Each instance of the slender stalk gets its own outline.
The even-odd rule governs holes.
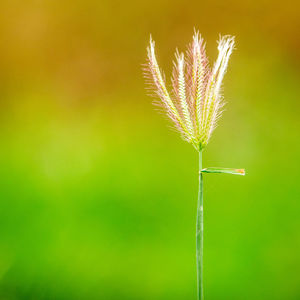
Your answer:
[[[201,171],[202,169],[202,149],[200,149],[199,154],[199,181],[198,200],[197,209],[196,232],[196,249],[197,271],[197,299],[199,300],[203,300],[204,298],[203,287],[203,175]]]

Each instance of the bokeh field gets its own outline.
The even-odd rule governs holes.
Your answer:
[[[0,4],[0,300],[83,300],[196,300],[195,229],[197,186],[197,154],[191,146],[181,141],[164,116],[155,110],[145,92],[141,69],[150,32],[156,40],[160,63],[169,76],[176,46],[182,51],[191,38],[195,26],[207,40],[207,51],[212,63],[217,54],[216,43],[219,33],[236,35],[237,48],[230,62],[224,85],[226,110],[204,155],[204,167],[216,166],[246,168],[246,177],[207,174],[204,179],[205,189],[205,298],[211,300],[300,300],[300,270],[299,116],[300,74],[299,3],[275,1],[153,1],[39,0],[34,1],[2,0]]]

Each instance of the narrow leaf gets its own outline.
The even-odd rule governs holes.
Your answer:
[[[211,168],[206,168],[201,170],[202,173],[221,173],[237,175],[245,175],[245,170],[243,169],[225,168],[213,167],[209,167]]]

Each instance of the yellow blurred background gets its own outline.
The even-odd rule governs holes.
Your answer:
[[[28,0],[1,0],[0,5],[0,300],[26,299],[181,300],[196,299],[195,236],[195,223],[197,188],[197,153],[171,130],[168,121],[154,109],[146,93],[141,67],[146,58],[146,48],[151,33],[156,42],[159,62],[169,78],[175,49],[184,50],[191,39],[195,28],[201,32],[207,43],[207,51],[212,65],[217,54],[216,41],[221,33],[235,35],[237,46],[229,65],[224,84],[226,109],[210,143],[204,153],[204,167],[246,167],[247,177],[208,174],[205,178],[205,262],[204,271],[205,298],[212,300],[300,300],[300,291],[299,146],[299,100],[300,6],[297,1],[220,1],[164,1]]]

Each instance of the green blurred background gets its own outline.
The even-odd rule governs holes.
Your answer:
[[[179,135],[171,130],[168,121],[156,112],[146,94],[141,69],[150,32],[156,41],[159,61],[169,78],[175,47],[184,50],[196,27],[207,41],[207,51],[212,63],[217,54],[216,41],[220,33],[236,35],[237,48],[231,59],[224,86],[226,110],[204,154],[204,166],[245,167],[248,176],[205,175],[205,297],[210,300],[300,300],[300,254],[299,140],[299,52],[299,1],[182,1],[158,0],[152,1],[40,0],[33,1],[1,0],[0,5],[0,300],[26,299],[187,300],[196,299],[195,238],[195,222],[197,187],[197,155],[192,146],[180,140]]]

